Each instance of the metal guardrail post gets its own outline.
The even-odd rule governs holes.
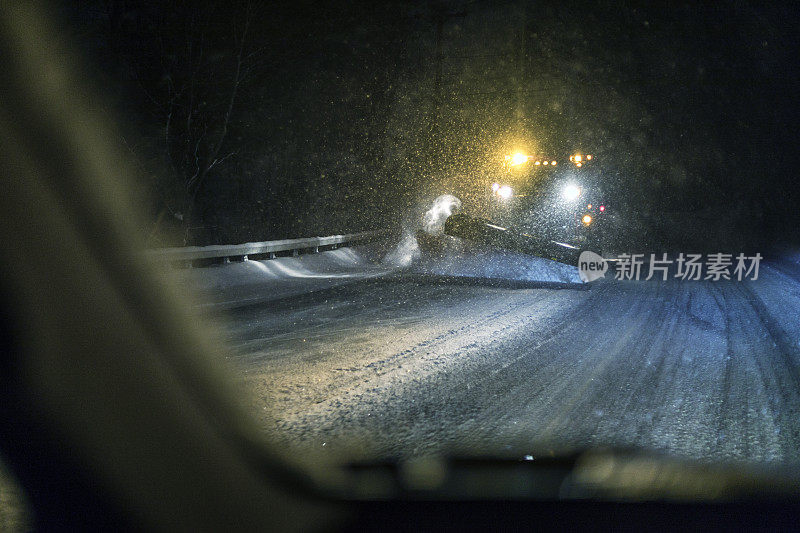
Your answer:
[[[232,258],[248,261],[254,256],[260,256],[267,259],[275,259],[279,253],[288,253],[295,258],[302,253],[319,253],[321,249],[336,249],[342,246],[368,242],[382,238],[390,233],[386,230],[331,236],[246,243],[234,245],[218,245],[195,247],[182,247],[145,250],[145,256],[156,261],[175,263],[190,268],[194,262],[203,261],[221,260],[224,264],[230,263]]]

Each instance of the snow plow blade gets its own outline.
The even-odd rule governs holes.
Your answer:
[[[550,240],[496,225],[487,220],[462,214],[454,214],[445,221],[444,228],[444,233],[448,235],[506,250],[533,255],[549,259],[573,266],[577,266],[581,250],[571,245]]]

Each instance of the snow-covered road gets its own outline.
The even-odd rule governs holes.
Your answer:
[[[256,300],[226,311],[232,360],[250,389],[248,401],[265,426],[290,447],[360,456],[405,456],[430,452],[516,454],[589,446],[633,446],[696,459],[716,461],[800,462],[800,268],[795,262],[762,265],[760,280],[747,282],[598,282],[589,289],[565,282],[564,288],[496,286],[483,279],[458,283],[407,271],[388,271],[268,301]],[[213,275],[224,277],[224,266]]]

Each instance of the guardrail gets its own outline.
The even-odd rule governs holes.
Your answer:
[[[181,247],[145,250],[145,256],[152,260],[178,264],[187,267],[218,263],[228,263],[232,260],[237,261],[242,261],[266,259],[273,259],[279,256],[295,256],[339,248],[343,245],[361,244],[377,240],[388,235],[388,231],[372,231],[341,235],[246,243],[234,245],[218,245]]]

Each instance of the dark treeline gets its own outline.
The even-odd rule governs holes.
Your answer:
[[[591,178],[599,182],[629,223],[621,239],[646,244],[695,245],[698,239],[731,246],[794,238],[799,197],[793,169],[798,153],[791,133],[798,118],[797,13],[789,6],[756,7],[740,2],[676,5],[666,10],[645,4],[612,2],[544,4],[474,0],[415,2],[150,2],[127,0],[91,0],[67,5],[61,11],[80,47],[99,74],[97,83],[110,100],[126,134],[122,140],[142,167],[150,199],[151,244],[231,242],[361,230],[400,220],[420,201],[437,194],[457,193],[471,209],[508,149],[518,146],[563,158],[573,150],[590,150],[599,156]]]
[[[148,193],[152,200],[151,244],[179,241],[189,243],[227,242],[365,229],[377,225],[388,209],[397,214],[404,194],[399,182],[388,172],[383,153],[394,96],[392,91],[414,10],[401,5],[350,2],[335,6],[315,2],[284,4],[245,2],[143,2],[120,0],[96,0],[64,8],[78,42],[99,73],[98,84],[111,102],[126,134],[122,140],[148,175]]]

